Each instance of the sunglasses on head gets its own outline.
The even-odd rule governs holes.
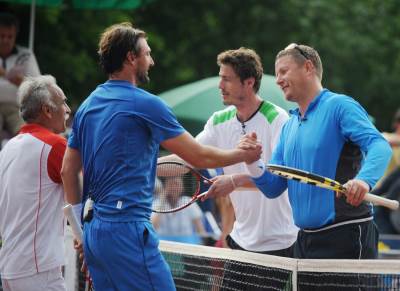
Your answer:
[[[302,49],[301,50],[300,46],[294,43],[293,43],[289,45],[284,49],[286,50],[290,49],[294,49],[298,51],[306,60],[310,60],[310,58],[306,52]]]

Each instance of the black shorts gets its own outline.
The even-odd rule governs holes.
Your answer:
[[[347,224],[315,232],[309,232],[302,230],[299,231],[297,240],[294,249],[294,257],[301,259],[376,259],[378,255],[378,231],[375,223],[371,220],[362,222]]]

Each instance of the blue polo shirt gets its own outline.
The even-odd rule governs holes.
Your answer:
[[[291,116],[288,122],[283,127],[279,142],[269,163],[292,167],[307,171],[337,180],[342,183],[354,178],[367,182],[371,188],[383,174],[391,157],[391,150],[390,146],[369,120],[368,115],[358,102],[348,96],[337,94],[325,89],[314,99],[302,117],[298,109],[291,111]],[[337,199],[334,191],[320,188],[275,176],[266,171],[263,175],[254,181],[267,197],[272,198],[279,196],[287,187],[293,212],[295,224],[302,229],[312,229],[343,221],[371,216],[372,210],[370,203],[362,203],[359,207],[354,207],[347,203],[344,197]]]
[[[75,116],[71,134],[68,143],[69,147],[79,150],[82,159],[84,178],[84,196],[89,195],[95,202],[95,213],[104,220],[113,221],[147,221],[150,217],[157,158],[160,142],[178,136],[185,131],[177,121],[170,109],[160,98],[132,85],[128,81],[110,80],[95,89],[79,108]]]

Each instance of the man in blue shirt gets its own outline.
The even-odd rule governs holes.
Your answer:
[[[279,197],[287,187],[295,223],[300,229],[295,246],[295,257],[299,258],[322,259],[326,258],[339,259],[371,259],[377,257],[378,232],[373,221],[373,212],[371,204],[362,201],[365,195],[383,174],[391,155],[391,149],[387,142],[371,123],[366,112],[355,100],[348,96],[334,93],[322,87],[322,63],[316,50],[308,46],[292,44],[277,54],[275,65],[276,81],[283,91],[286,99],[297,103],[299,107],[291,112],[291,117],[283,127],[279,142],[269,163],[297,168],[331,178],[345,184],[347,191],[346,196],[339,196],[335,192],[275,176],[266,171],[259,169],[255,163],[249,166],[255,184],[269,198]],[[241,187],[252,184],[248,176],[243,175],[235,178],[236,186]],[[208,196],[227,195],[217,187],[219,183],[215,182]]]
[[[74,205],[75,213],[80,213],[79,206],[81,199],[78,188],[79,172],[83,170],[83,196],[90,196],[94,203],[94,212],[93,219],[84,225],[84,255],[96,290],[175,290],[170,271],[158,248],[158,239],[150,221],[151,207],[159,145],[178,155],[194,166],[201,168],[219,167],[243,161],[252,162],[260,158],[261,148],[254,140],[246,144],[247,150],[237,149],[226,151],[200,145],[180,125],[171,111],[161,99],[136,86],[149,81],[148,71],[154,64],[146,38],[145,32],[132,27],[129,22],[110,26],[102,35],[99,45],[100,64],[109,77],[107,82],[98,86],[82,104],[76,113],[64,160],[62,172],[67,201]]]

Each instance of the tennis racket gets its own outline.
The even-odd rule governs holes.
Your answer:
[[[279,165],[269,164],[265,167],[272,173],[278,175],[287,179],[291,179],[303,183],[319,187],[324,188],[343,193],[345,193],[346,189],[343,185],[336,181],[331,179],[308,172],[301,170],[289,167]],[[369,193],[367,193],[364,198],[364,200],[372,203],[378,205],[383,206],[395,210],[399,208],[399,202],[382,197]]]
[[[162,162],[157,164],[157,177],[162,181],[162,186],[155,192],[152,207],[152,211],[158,213],[172,213],[183,209],[189,206],[205,195],[206,193],[199,194],[200,190],[200,186],[202,182],[212,184],[212,181],[204,176],[198,171],[182,163],[176,162]]]
[[[63,208],[64,215],[67,219],[71,227],[73,234],[74,238],[78,240],[80,242],[82,242],[83,234],[82,230],[78,221],[73,212],[71,204],[66,204]],[[94,287],[93,286],[92,281],[88,274],[88,270],[85,273],[85,291],[94,291]]]

